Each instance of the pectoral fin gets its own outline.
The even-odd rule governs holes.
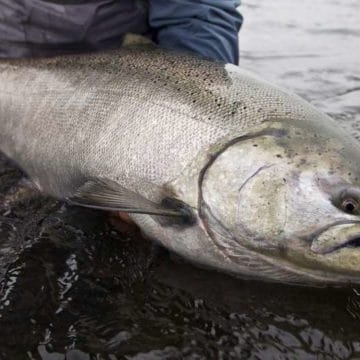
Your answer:
[[[131,213],[138,213],[163,216],[180,217],[184,217],[184,213],[183,209],[176,209],[157,204],[132,191],[125,188],[116,182],[106,179],[92,179],[84,183],[73,196],[67,199],[70,203],[86,207],[111,211],[121,211]]]

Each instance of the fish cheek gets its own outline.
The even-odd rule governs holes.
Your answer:
[[[288,219],[287,198],[288,186],[285,177],[279,175],[282,169],[278,167],[272,167],[261,172],[243,185],[239,192],[237,210],[237,223],[236,232],[238,233],[246,231],[252,240],[252,245],[257,247],[270,248],[279,248],[279,238],[283,234]]]
[[[269,248],[273,249],[278,247],[278,238],[282,233],[287,220],[286,197],[288,185],[286,181],[289,172],[293,167],[284,156],[284,149],[275,144],[272,137],[263,136],[234,144],[221,153],[206,171],[201,185],[203,205],[212,215],[238,243],[245,244],[254,248]]]
[[[246,246],[260,250],[277,250],[279,247],[279,237],[283,234],[287,219],[287,207],[286,202],[288,185],[286,182],[285,175],[287,170],[278,164],[268,164],[253,169],[239,176],[236,172],[232,174],[228,172],[221,182],[212,180],[215,178],[206,178],[203,187],[203,203],[202,208],[211,213],[212,217],[228,232],[227,236]]]

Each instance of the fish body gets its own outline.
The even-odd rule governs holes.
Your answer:
[[[214,62],[189,55],[163,50],[151,45],[133,45],[112,52],[38,59],[0,60],[0,150],[19,165],[42,191],[60,199],[77,199],[82,205],[111,209],[126,209],[145,234],[193,262],[245,276],[277,281],[303,283],[360,282],[360,257],[357,241],[360,230],[357,202],[359,179],[359,144],[338,128],[335,122],[298,97],[280,89],[233,65]],[[170,207],[175,213],[179,208],[178,203],[191,214],[191,222],[171,216]],[[165,208],[164,198],[170,212],[162,217],[161,210]],[[151,204],[159,204],[156,211],[150,212]]]

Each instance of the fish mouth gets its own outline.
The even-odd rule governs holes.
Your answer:
[[[317,257],[314,264],[314,256],[310,257],[310,263],[301,258],[300,262],[298,256],[293,257],[286,252],[281,254],[274,254],[247,246],[239,239],[232,236],[230,231],[214,215],[206,204],[203,204],[203,223],[209,237],[224,256],[238,268],[241,256],[235,255],[233,249],[236,248],[240,254],[245,254],[244,259],[251,258],[256,270],[256,264],[260,264],[261,271],[255,270],[255,273],[252,268],[247,265],[246,261],[240,262],[241,271],[239,272],[227,269],[229,272],[245,278],[255,278],[267,281],[306,286],[319,286],[332,285],[337,286],[349,284],[360,284],[360,279],[357,271],[335,271],[325,263],[320,269],[318,263],[319,259],[318,255],[322,255],[334,253],[337,249],[355,247],[360,244],[360,223],[345,223],[343,222],[331,225],[318,231],[312,245],[313,254]],[[344,231],[348,231],[347,237],[342,234],[341,243],[335,244],[330,244],[325,241],[331,235],[335,236]],[[224,245],[225,239],[229,246]],[[322,260],[327,260],[324,255]],[[210,223],[215,226],[209,226]]]
[[[311,249],[315,254],[324,255],[333,253],[342,249],[351,248],[358,248],[360,251],[360,223],[356,222],[351,223],[344,223],[335,225],[328,227],[319,234],[316,237],[312,242]]]

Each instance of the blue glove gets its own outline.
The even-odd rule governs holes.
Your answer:
[[[243,19],[241,15],[236,9],[240,4],[240,0],[149,0],[149,22],[150,26],[155,32],[155,40],[161,47],[190,51],[212,59],[238,64],[239,56],[238,35]]]

